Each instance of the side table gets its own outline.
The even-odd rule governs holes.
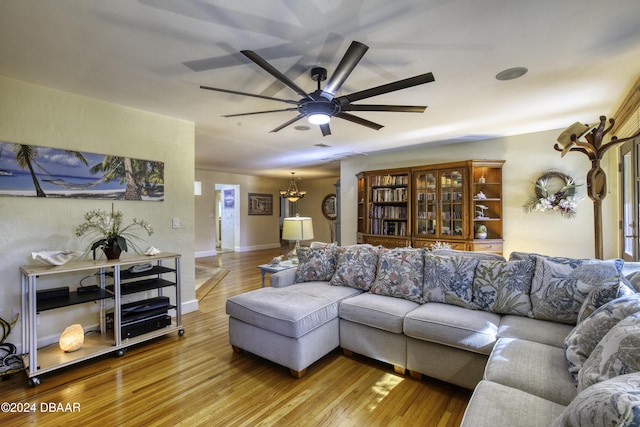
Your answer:
[[[262,287],[266,286],[265,285],[265,273],[270,273],[270,274],[298,267],[289,261],[284,261],[279,264],[274,266],[267,264],[263,264],[258,266],[261,272]]]

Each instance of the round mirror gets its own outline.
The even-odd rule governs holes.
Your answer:
[[[337,216],[336,199],[336,194],[329,194],[324,197],[322,204],[322,212],[325,217],[330,220],[335,220]]]

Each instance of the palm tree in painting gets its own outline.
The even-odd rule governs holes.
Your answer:
[[[93,173],[103,172],[103,177],[106,181],[119,180],[120,183],[126,182],[125,197],[126,200],[141,200],[141,194],[133,180],[133,169],[130,158],[126,158],[114,156],[105,156],[102,162],[93,166],[90,170]]]
[[[37,146],[22,144],[13,144],[13,149],[15,156],[16,164],[22,169],[29,169],[35,188],[37,197],[48,197],[42,189],[36,175],[33,164],[38,166],[37,159],[39,152]],[[74,156],[88,166],[87,160],[81,152],[69,150],[58,150],[69,156]]]
[[[90,172],[94,173],[103,172],[105,181],[118,180],[122,183],[126,183],[125,194],[124,198],[127,200],[141,200],[143,195],[148,195],[155,185],[163,185],[163,163],[136,159],[132,159],[127,157],[105,156],[102,162],[92,167]]]

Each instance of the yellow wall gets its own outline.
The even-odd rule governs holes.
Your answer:
[[[146,239],[146,243],[164,251],[182,253],[182,298],[186,312],[197,308],[195,297],[193,244],[194,222],[193,196],[194,128],[193,123],[157,115],[76,95],[0,77],[0,140],[10,142],[163,161],[165,165],[165,200],[161,202],[115,201],[115,209],[123,211],[126,222],[136,217],[148,220],[156,232]],[[3,318],[8,319],[14,307],[20,307],[21,300],[19,266],[32,263],[31,252],[47,250],[85,250],[90,243],[74,235],[74,228],[82,222],[84,213],[92,209],[111,210],[111,202],[106,200],[79,200],[27,197],[0,197],[0,308]],[[38,336],[57,335],[70,323],[96,324],[97,319],[93,305],[85,304],[78,307],[54,310],[41,314],[42,319]],[[11,335],[10,341],[18,344],[21,330],[18,326]],[[171,229],[171,218],[179,218],[181,228]],[[75,288],[77,284],[75,278],[72,283],[60,284]]]
[[[584,154],[572,152],[563,157],[552,148],[562,129],[551,131],[426,148],[416,148],[346,160],[341,163],[341,186],[342,244],[352,244],[356,242],[356,174],[361,171],[439,163],[472,159],[501,159],[506,160],[503,170],[504,255],[508,256],[513,251],[526,251],[558,256],[581,257],[595,257],[593,213],[593,204],[586,196],[586,174],[590,167],[590,163]],[[534,193],[533,181],[549,170],[555,170],[571,175],[581,186],[577,193],[585,199],[580,202],[576,218],[566,219],[556,212],[526,213],[522,207]],[[603,205],[604,258],[618,257],[617,215],[617,172],[615,159],[610,160],[607,156],[601,164],[608,176],[608,193]],[[615,148],[611,154],[615,157]]]

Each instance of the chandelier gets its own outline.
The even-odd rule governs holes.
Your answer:
[[[287,190],[280,190],[280,195],[284,198],[291,202],[296,202],[305,196],[307,192],[305,191],[299,191],[296,184],[294,180],[294,172],[291,172],[292,176],[291,181]]]

